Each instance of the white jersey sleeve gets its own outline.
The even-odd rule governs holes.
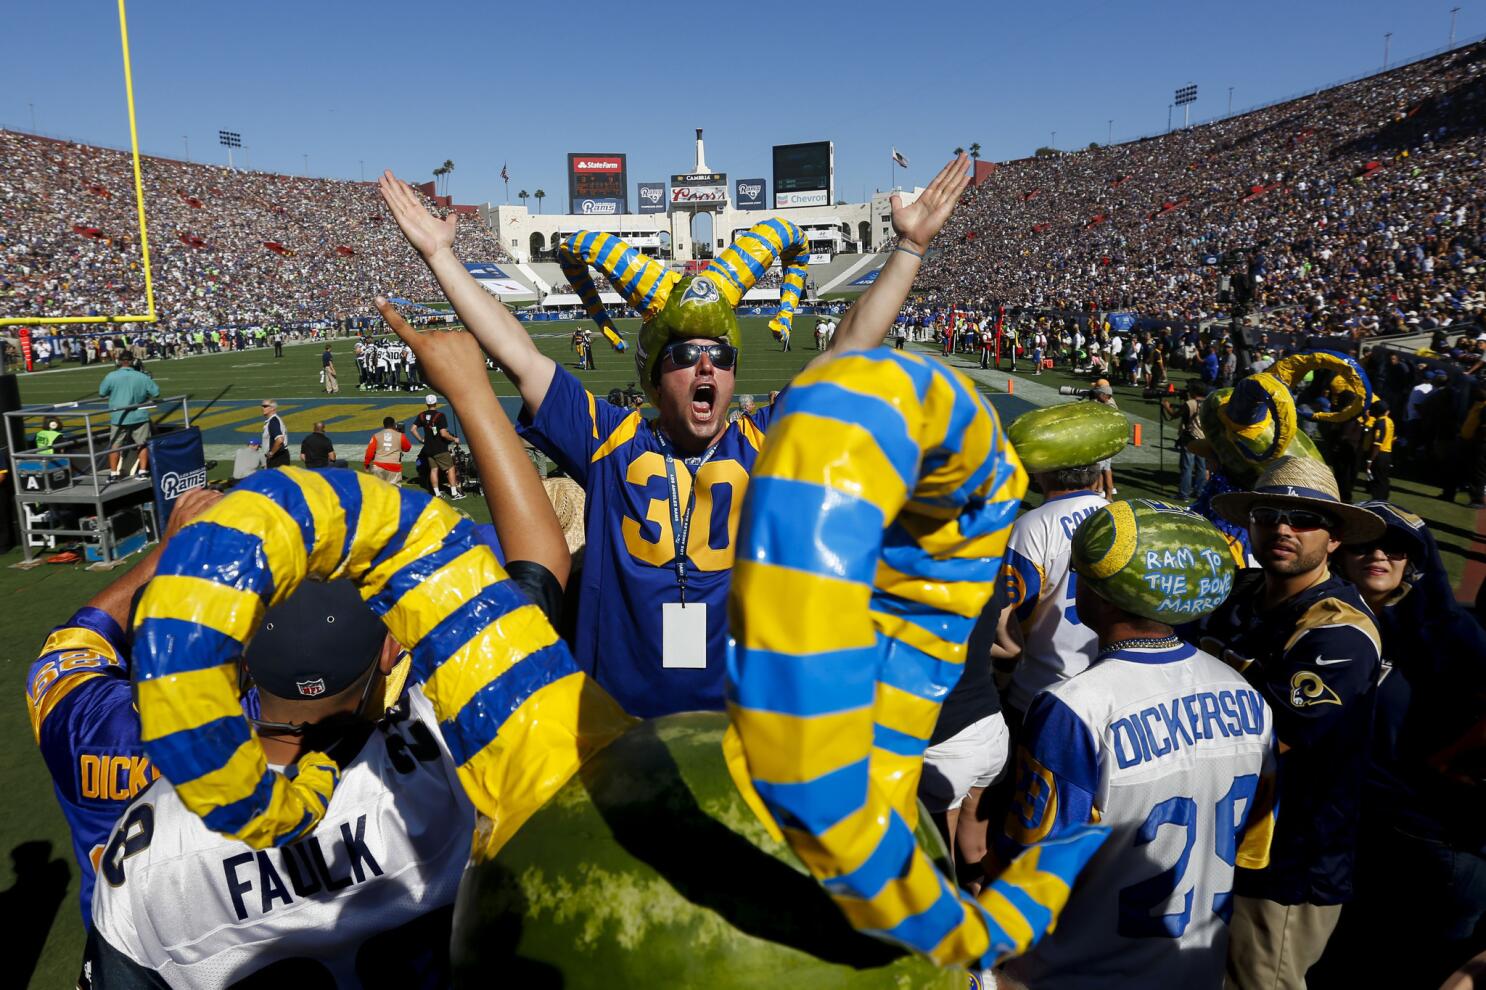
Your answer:
[[[1015,795],[998,848],[1004,860],[1029,845],[1092,821],[1111,827],[1112,835],[1083,872],[1056,929],[1027,955],[1008,964],[1008,972],[1030,987],[1116,987],[1138,972],[1142,987],[1217,987],[1223,979],[1235,865],[1258,868],[1266,864],[1274,822],[1274,740],[1271,714],[1262,696],[1228,666],[1186,644],[1172,648],[1124,650],[1102,656],[1087,671],[1046,691],[1033,702],[1018,755]]]
[[[1074,602],[1076,577],[1070,572],[1071,540],[1080,522],[1108,503],[1101,495],[1082,491],[1054,498],[1020,517],[1013,526],[1003,566],[1003,578],[1009,582],[1008,603],[1022,627],[1024,644],[1022,655],[1016,666],[1006,703],[1017,711],[1025,714],[1037,693],[1084,670],[1097,652],[1097,636],[1079,621]]]
[[[447,943],[454,899],[470,853],[476,815],[459,781],[432,707],[416,685],[377,723],[345,767],[322,823],[309,835],[285,847],[257,850],[208,829],[180,800],[164,778],[142,793],[122,816],[103,855],[92,909],[98,937],[108,943],[110,955],[159,974],[169,986],[226,987],[269,966],[284,986],[386,984],[389,974],[406,973],[408,986],[447,980],[447,953],[439,957],[438,947]]]

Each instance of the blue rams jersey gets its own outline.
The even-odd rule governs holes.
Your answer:
[[[1039,694],[1030,707],[1018,756],[1015,794],[997,850],[1006,860],[1026,847],[1094,822],[1110,827],[1113,834],[1081,874],[1056,929],[1026,955],[1010,962],[1006,970],[1024,984],[1040,988],[1116,986],[1138,973],[1141,987],[1216,987],[1222,983],[1236,866],[1261,867],[1267,862],[1274,821],[1275,766],[1273,717],[1261,693],[1221,662],[1189,645],[1135,647],[1101,653],[1089,668]]]
[[[132,798],[159,775],[143,753],[138,717],[133,704],[126,639],[117,622],[103,610],[85,606],[48,636],[27,678],[28,711],[34,735],[52,777],[57,798],[71,831],[74,851],[81,873],[81,906],[85,925],[91,927],[91,903],[97,864],[114,823]]]
[[[1289,748],[1281,760],[1279,801],[1286,813],[1276,833],[1269,867],[1261,871],[1242,870],[1237,881],[1240,894],[1288,904],[1339,904],[1351,899],[1363,781],[1368,767],[1381,660],[1381,639],[1372,613],[1354,585],[1332,575],[1273,608],[1264,608],[1265,583],[1257,570],[1240,571],[1228,600],[1200,623],[1201,645],[1237,669],[1263,694],[1274,714],[1276,738]]]
[[[586,542],[574,656],[631,715],[652,717],[674,712],[723,709],[727,602],[735,542],[745,490],[775,406],[764,407],[727,425],[708,459],[675,457],[678,497],[683,510],[695,491],[695,503],[687,545],[687,602],[705,602],[707,609],[707,652],[705,668],[662,668],[662,604],[680,601],[665,448],[654,427],[638,413],[598,400],[569,372],[559,366],[536,417],[524,410],[518,427],[522,436],[554,459],[585,491]]]

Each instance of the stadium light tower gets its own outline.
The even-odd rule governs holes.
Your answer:
[[[1460,5],[1451,8],[1450,15],[1450,27],[1448,47],[1453,49],[1455,41],[1456,16],[1461,9]]]
[[[1227,112],[1231,117],[1232,111],[1234,86],[1228,86],[1228,107]]]
[[[229,164],[229,168],[235,168],[233,161],[232,149],[242,147],[242,141],[240,133],[224,130],[219,130],[219,144],[227,148]]]
[[[1392,32],[1386,32],[1383,36],[1385,41],[1383,61],[1383,69],[1386,70],[1389,63],[1389,55],[1391,43]]]
[[[1174,96],[1174,105],[1184,107],[1184,129],[1189,126],[1190,118],[1190,106],[1197,98],[1198,87],[1193,83],[1176,90]]]

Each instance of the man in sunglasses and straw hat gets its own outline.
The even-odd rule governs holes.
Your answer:
[[[1341,500],[1333,473],[1319,459],[1284,456],[1271,463],[1251,490],[1214,496],[1213,510],[1231,523],[1247,526],[1252,550],[1260,566],[1241,572],[1226,603],[1201,623],[1201,647],[1235,666],[1266,696],[1280,745],[1279,818],[1266,870],[1237,870],[1228,964],[1228,987],[1304,988],[1306,971],[1319,959],[1352,891],[1358,816],[1380,669],[1380,635],[1373,616],[1357,588],[1329,572],[1327,557],[1341,545],[1376,540],[1387,527],[1379,516]]]
[[[577,661],[632,714],[643,717],[724,707],[725,605],[743,496],[774,410],[770,406],[729,422],[741,337],[733,307],[776,261],[784,267],[780,310],[769,326],[776,340],[784,341],[804,287],[808,245],[798,226],[776,217],[756,224],[698,274],[682,277],[608,232],[578,231],[559,244],[558,258],[588,313],[617,351],[627,347],[599,299],[590,265],[644,318],[634,349],[639,383],[659,412],[652,425],[637,412],[598,401],[571,373],[540,352],[511,312],[478,284],[453,253],[457,219],[433,217],[411,189],[388,172],[380,180],[381,193],[407,239],[427,263],[462,322],[518,389],[524,401],[520,432],[585,489],[587,546],[573,651]],[[897,317],[928,247],[968,185],[967,160],[962,156],[948,164],[912,205],[893,198],[893,225],[899,242],[877,279],[842,320],[830,354],[877,347]]]

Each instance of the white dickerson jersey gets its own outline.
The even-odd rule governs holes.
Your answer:
[[[1008,963],[1007,971],[1028,986],[1040,988],[1106,988],[1135,982],[1146,987],[1219,987],[1223,980],[1235,865],[1256,869],[1267,865],[1274,822],[1274,746],[1271,714],[1261,694],[1225,664],[1187,644],[1122,649],[1103,654],[1083,673],[1052,687],[1033,702],[1018,755],[1015,795],[997,851],[1006,858],[1028,845],[1093,821],[1111,827],[1112,835],[1081,874],[1056,928],[1026,956]]]
[[[289,846],[260,851],[208,829],[162,777],[141,794],[122,816],[105,851],[94,896],[93,913],[97,934],[119,954],[177,987],[224,988],[270,965],[281,986],[356,987],[382,981],[366,975],[414,970],[448,939],[453,901],[470,853],[476,814],[460,783],[430,704],[417,686],[410,688],[345,766],[322,822],[312,834]]]
[[[1074,605],[1075,577],[1070,570],[1072,536],[1081,522],[1109,502],[1102,496],[1085,490],[1055,497],[1017,519],[1010,534],[1002,575],[1009,583],[1008,602],[1021,626],[1025,645],[1015,670],[1007,700],[1018,712],[1025,713],[1037,692],[1069,678],[1086,668],[1097,652],[1097,636],[1079,621]]]

